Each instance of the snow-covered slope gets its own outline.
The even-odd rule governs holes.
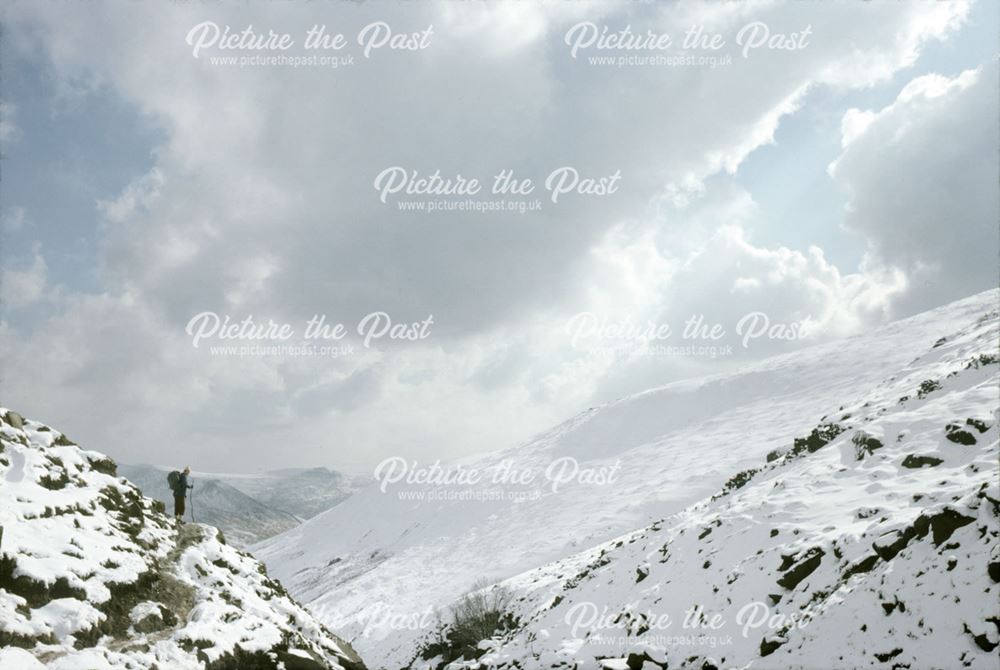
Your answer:
[[[225,544],[215,528],[200,524],[177,525],[163,513],[162,503],[144,497],[130,482],[116,476],[116,464],[101,453],[81,449],[57,431],[5,409],[0,410],[0,669],[17,670],[46,667],[53,670],[136,669],[258,668],[357,669],[364,667],[353,650],[289,597],[253,557]]]
[[[399,624],[426,615],[431,607],[447,605],[479,578],[497,581],[559,559],[681,511],[718,490],[736,472],[759,464],[770,451],[783,449],[841,407],[866,396],[886,380],[899,375],[941,337],[969,327],[997,305],[998,291],[990,291],[860,336],[773,358],[733,374],[676,383],[593,409],[517,448],[460,463],[464,470],[487,474],[477,482],[440,486],[402,481],[384,488],[373,485],[311,521],[254,547],[257,554],[320,619],[346,634],[374,667],[397,667],[409,661],[422,629]],[[555,461],[569,457],[575,459],[580,474],[554,490],[545,473]],[[496,472],[533,473],[530,485],[495,484]],[[455,466],[441,466],[454,474]]]
[[[191,479],[196,488],[191,491],[186,518],[190,519],[193,508],[196,520],[216,527],[222,530],[228,542],[239,548],[243,548],[297,526],[301,521],[292,514],[272,507],[250,496],[226,482],[210,475],[200,475]],[[146,495],[163,502],[169,513],[173,508],[172,496],[166,480],[169,470],[160,466],[119,464],[118,471]]]
[[[1000,379],[998,311],[981,302],[977,311],[989,313],[932,344],[886,380],[841,406],[751,470],[735,474],[718,493],[671,518],[505,582],[517,597],[511,614],[519,620],[510,630],[450,664],[449,668],[826,668],[997,668],[1000,639],[1000,491],[998,487],[998,431]],[[413,668],[442,667],[443,653],[414,663]],[[700,608],[685,625],[685,613]]]

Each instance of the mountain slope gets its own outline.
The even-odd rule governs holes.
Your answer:
[[[593,409],[517,448],[442,467],[483,473],[528,472],[536,475],[529,485],[519,487],[484,476],[479,482],[445,485],[406,482],[364,489],[333,509],[254,548],[256,553],[320,619],[346,634],[374,666],[398,667],[409,661],[422,629],[398,624],[426,617],[434,606],[446,606],[481,577],[494,582],[559,559],[681,511],[718,490],[737,471],[759,464],[768,452],[785,448],[820,421],[821,417],[864,395],[905,368],[942,336],[968,327],[997,304],[998,291],[990,291],[857,337],[818,346],[763,361],[737,373],[676,383]],[[573,458],[582,474],[554,489],[544,473],[557,459]],[[582,472],[609,474],[602,485]]]
[[[56,430],[0,408],[0,668],[7,670],[46,667],[55,670],[103,668],[154,669],[301,668],[311,670],[364,667],[349,645],[334,636],[288,596],[254,558],[224,543],[215,528],[197,523],[179,527],[163,513],[162,504],[145,497],[128,481],[116,477],[116,464],[100,453],[82,450]]]
[[[250,496],[271,508],[292,514],[301,519],[308,519],[337,505],[351,495],[359,487],[355,477],[321,467],[317,468],[292,468],[267,472],[259,475],[214,475],[218,479]]]
[[[227,540],[236,547],[243,548],[294,527],[300,523],[299,519],[287,512],[272,507],[254,498],[226,482],[210,475],[200,475],[192,479],[195,486],[191,493],[196,520],[222,529]],[[163,502],[169,513],[173,508],[172,496],[166,481],[168,469],[150,465],[131,465],[119,464],[119,473],[139,488],[143,494]],[[186,518],[191,519],[190,505]]]
[[[664,668],[996,668],[1000,633],[1000,490],[998,486],[1000,361],[997,309],[931,345],[920,357],[828,417],[752,469],[735,475],[719,493],[664,521],[505,582],[516,596],[513,629],[448,665],[438,647],[412,668]],[[691,618],[685,627],[685,613],[701,607]]]

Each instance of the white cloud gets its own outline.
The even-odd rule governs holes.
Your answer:
[[[0,219],[0,230],[8,233],[21,230],[27,221],[25,209],[21,207],[11,207]]]
[[[865,267],[897,270],[905,274],[909,286],[895,301],[894,312],[905,315],[997,285],[998,222],[1000,214],[995,194],[998,182],[997,69],[995,62],[950,78],[934,74],[912,79],[892,104],[878,111],[849,111],[844,120],[843,152],[830,167],[830,173],[850,194],[844,225],[865,237],[868,245]]]
[[[923,42],[949,34],[966,15],[967,3],[866,4],[863,22],[856,6],[828,3],[602,4],[554,2],[526,6],[447,3],[361,4],[339,13],[324,6],[323,20],[347,32],[377,18],[411,31],[435,24],[433,49],[416,54],[389,54],[341,72],[271,68],[228,68],[193,59],[182,38],[193,24],[207,19],[300,32],[316,22],[318,5],[254,3],[228,8],[176,2],[153,6],[16,4],[9,12],[20,33],[40,33],[60,82],[101,81],[162,126],[167,140],[155,151],[155,168],[100,208],[104,221],[99,258],[105,294],[71,297],[45,325],[26,337],[3,329],[4,350],[16,363],[8,365],[8,391],[45,411],[132,461],[167,452],[206,468],[225,466],[237,453],[254,454],[254,465],[281,465],[284,444],[299,444],[295,458],[308,463],[378,460],[386,453],[444,456],[502,446],[565,417],[593,398],[653,385],[708,368],[709,360],[617,361],[584,354],[567,345],[564,321],[577,310],[671,321],[695,311],[726,321],[753,304],[778,319],[813,318],[829,334],[849,332],[880,316],[902,279],[884,267],[843,275],[816,249],[763,248],[750,242],[742,224],[755,207],[750,194],[705,186],[707,176],[736,170],[752,151],[772,141],[776,128],[814,86],[867,88],[912,62]],[[594,175],[622,170],[623,190],[615,199],[563,202],[535,217],[407,217],[379,203],[370,182],[378,170],[393,165],[485,176],[507,167],[540,181],[555,166],[569,164]],[[436,315],[429,343],[386,349],[340,360],[207,358],[194,351],[182,332],[188,317],[206,309],[297,321],[321,312],[346,323],[377,309],[406,321]],[[600,68],[569,57],[561,35],[580,19],[678,32],[695,22],[728,34],[755,18],[788,32],[814,24],[813,45],[798,53],[762,52],[729,68]],[[880,123],[844,123],[853,148]],[[86,401],[103,394],[104,415]],[[115,440],[121,434],[142,435],[132,443]]]
[[[4,269],[0,276],[0,302],[5,308],[17,310],[35,304],[44,299],[46,291],[48,268],[44,258],[36,244],[31,265],[23,270],[9,269]]]
[[[841,136],[842,134],[841,146],[845,147],[864,133],[864,132],[876,117],[875,113],[869,110],[861,110],[853,108],[847,111],[842,119],[841,128]]]

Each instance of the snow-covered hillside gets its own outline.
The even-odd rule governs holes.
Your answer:
[[[288,596],[253,557],[226,544],[215,528],[201,524],[174,525],[159,502],[143,497],[135,486],[116,476],[116,464],[101,453],[81,449],[56,430],[0,408],[0,669],[25,670],[44,667],[56,670],[248,668],[359,669],[363,667],[355,652]]]
[[[981,318],[926,345],[923,353],[868,391],[839,407],[751,469],[735,474],[717,494],[668,519],[505,582],[517,597],[512,613],[518,624],[448,668],[829,668],[996,668],[1000,631],[1000,491],[998,487],[998,438],[1000,362],[996,305],[980,304]],[[444,667],[438,648],[412,668]]]
[[[320,619],[348,636],[373,667],[398,667],[412,660],[431,607],[445,607],[481,577],[494,582],[552,562],[676,514],[660,528],[672,528],[695,512],[683,510],[718,491],[737,472],[760,465],[770,451],[783,451],[824,421],[835,421],[848,432],[835,447],[812,455],[810,464],[843,452],[860,420],[841,419],[851,405],[875,400],[879,391],[912,376],[917,382],[906,392],[915,398],[922,380],[941,377],[941,354],[959,355],[956,343],[931,349],[940,338],[967,330],[997,306],[998,291],[990,291],[860,336],[773,358],[733,374],[676,383],[593,409],[515,449],[442,467],[449,472],[534,473],[530,484],[516,486],[501,477],[443,485],[403,482],[364,489],[333,509],[254,548],[255,552]],[[948,407],[947,423],[974,417],[996,406],[995,366],[988,366],[961,379],[983,378],[976,394],[960,397],[947,390],[930,421],[939,423]],[[915,478],[923,486],[938,488],[937,469],[913,470],[873,459],[851,467],[876,470],[882,480],[865,484],[873,495]],[[835,465],[826,479],[807,478],[788,494],[798,496],[789,509],[809,509],[811,502],[840,489]],[[931,397],[905,402],[893,416],[898,425],[879,424],[884,433],[909,429],[914,436],[924,408],[934,407]],[[791,540],[779,534],[795,532],[790,526],[756,546],[757,536],[748,529],[739,546],[765,551]],[[819,527],[824,534],[851,533],[858,524],[834,515],[835,504],[823,504],[830,523]],[[578,475],[553,488],[551,464],[573,458]],[[637,585],[634,565],[626,589],[658,587],[669,578],[662,573]],[[699,595],[700,584],[713,584],[710,567],[685,577]],[[992,321],[978,326],[977,348],[988,349]],[[560,632],[544,643],[541,629],[528,647],[560,647]],[[734,570],[736,556],[701,559],[721,569]],[[794,562],[804,560],[805,545],[783,548]],[[906,508],[916,513],[935,504],[926,496]],[[976,454],[981,478],[988,468]],[[975,412],[962,406],[976,398]],[[798,644],[782,645],[788,655]],[[979,440],[996,440],[992,432]]]
[[[214,526],[222,530],[228,542],[239,548],[243,548],[294,527],[300,523],[299,519],[290,513],[268,506],[218,478],[199,474],[191,479],[196,487],[191,491],[186,518],[190,520],[192,509],[195,514],[195,520]],[[168,511],[172,511],[172,495],[166,480],[169,470],[158,466],[119,464],[119,473],[135,485],[147,496],[163,502]]]

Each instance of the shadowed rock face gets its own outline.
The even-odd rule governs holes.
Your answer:
[[[202,524],[176,524],[165,512],[163,503],[143,496],[135,486],[116,475],[115,463],[102,454],[81,449],[57,431],[5,409],[0,412],[0,648],[21,648],[29,653],[4,649],[0,660],[26,668],[37,662],[56,670],[86,667],[137,668],[206,668],[213,670],[284,667],[311,670],[361,670],[364,665],[350,646],[332,634],[299,606],[253,557],[230,546],[216,528]]]

